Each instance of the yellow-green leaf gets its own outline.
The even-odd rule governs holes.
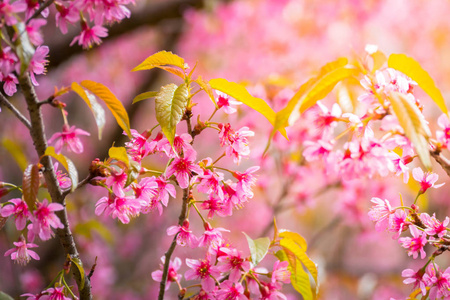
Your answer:
[[[186,84],[178,86],[174,84],[168,84],[170,85],[163,86],[155,98],[155,103],[156,117],[164,134],[172,146],[175,136],[177,124],[180,122],[184,114],[188,99],[189,94]]]
[[[372,73],[373,73],[378,70],[387,62],[387,58],[385,54],[382,51],[378,50],[377,51],[369,55],[372,57],[373,61]]]
[[[30,210],[34,212],[36,199],[40,184],[39,169],[37,165],[33,164],[27,167],[24,172],[22,182],[22,186],[23,198],[27,205]]]
[[[132,138],[130,128],[130,124],[128,115],[123,105],[111,91],[105,86],[99,83],[93,81],[87,80],[81,81],[81,86],[90,91],[100,99],[104,101],[108,108],[112,113],[120,127],[125,131],[130,138]]]
[[[62,164],[67,171],[72,183],[71,191],[75,190],[78,184],[78,174],[75,166],[72,161],[63,155],[61,154],[57,154],[53,146],[49,146],[51,147],[47,147],[47,148],[44,155],[47,155],[52,157]]]
[[[288,269],[291,273],[290,280],[291,278],[291,283],[295,290],[301,294],[304,300],[311,300],[316,298],[311,287],[311,283],[308,275],[303,268],[301,263],[292,252],[286,249],[284,249],[277,251],[276,256],[282,261],[288,261],[289,265],[288,264]]]
[[[218,90],[228,95],[245,104],[256,111],[260,113],[273,125],[275,125],[275,113],[273,109],[262,99],[254,97],[247,91],[245,87],[241,85],[234,82],[230,82],[225,79],[217,78],[209,81],[209,85],[214,89]],[[287,138],[284,128],[280,127],[276,129],[283,135],[283,136]]]
[[[287,231],[282,231],[281,233],[280,231],[278,236],[283,239],[287,239],[291,240],[299,246],[302,250],[306,252],[307,250],[307,243],[305,239],[299,234],[295,232]]]
[[[201,76],[199,76],[195,81],[200,87],[201,89],[205,91],[214,104],[216,108],[218,108],[211,86],[206,82],[205,82]]]
[[[316,76],[310,79],[304,84],[300,88],[283,109],[276,113],[274,127],[270,138],[272,138],[276,130],[292,125],[299,117],[301,113],[302,113],[328,95],[333,89],[337,83],[345,79],[358,75],[359,73],[358,69],[354,67],[347,67],[348,61],[346,58],[339,58],[338,60],[328,63],[322,67],[320,73]]]
[[[73,82],[71,86],[72,90],[78,94],[86,103],[89,107],[91,111],[92,112],[97,125],[98,131],[98,135],[100,141],[102,137],[102,133],[106,122],[105,113],[104,109],[103,108],[97,101],[96,97],[88,91],[87,91],[76,82]]]
[[[424,166],[429,170],[431,170],[431,162],[428,143],[428,139],[431,134],[430,130],[424,119],[422,114],[416,105],[408,100],[402,93],[392,92],[389,97],[392,109],[406,135],[414,146],[417,153]]]
[[[185,74],[179,69],[175,67],[169,66],[158,66],[158,68],[166,71],[173,74],[178,76],[182,78],[183,79],[185,79]]]
[[[303,238],[299,235],[294,233],[296,235],[283,236],[281,232],[279,236],[283,238],[280,241],[280,245],[283,249],[287,249],[292,252],[295,256],[306,268],[310,273],[314,279],[316,286],[318,283],[318,276],[317,267],[315,263],[308,257],[303,247],[302,246],[306,247],[306,243]]]
[[[15,51],[19,58],[20,62],[20,74],[22,74],[28,70],[30,62],[32,58],[35,53],[35,48],[32,44],[29,38],[28,31],[26,30],[26,26],[24,22],[20,22],[12,26],[17,38],[14,43],[16,47]]]
[[[0,292],[0,300],[14,300],[14,298],[13,298],[9,295],[1,291]]]
[[[266,255],[269,249],[270,243],[270,239],[267,237],[260,238],[255,240],[251,239],[244,231],[243,233],[247,240],[250,251],[252,261],[255,266],[259,264],[259,263]]]
[[[423,89],[445,114],[448,114],[448,110],[444,99],[440,91],[436,86],[433,80],[429,74],[424,70],[416,60],[403,54],[390,54],[388,61],[388,67],[395,69],[403,73],[409,77],[413,80]]]
[[[172,65],[180,68],[184,70],[188,67],[185,63],[183,58],[176,55],[171,52],[164,51],[160,51],[152,55],[147,58],[140,64],[131,71],[146,70],[161,66],[168,65]]]
[[[72,257],[68,256],[69,257],[71,262],[75,265],[78,270],[79,271],[81,280],[79,288],[81,291],[84,287],[85,281],[85,272],[80,259],[76,257]]]
[[[133,104],[140,101],[155,97],[157,96],[158,92],[150,91],[149,92],[145,92],[138,95],[133,99],[132,104]]]
[[[128,155],[125,147],[111,147],[108,152],[109,157],[124,162],[127,166],[128,168],[130,165],[130,163]]]
[[[25,155],[22,147],[14,141],[7,138],[2,139],[2,146],[8,151],[15,161],[22,171],[27,167],[27,159]]]

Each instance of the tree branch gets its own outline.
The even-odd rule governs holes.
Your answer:
[[[35,18],[40,15],[42,11],[51,5],[54,1],[55,0],[48,0],[48,1],[41,5],[38,10],[36,10],[32,16],[26,21],[27,26],[31,20]]]
[[[45,169],[44,176],[52,202],[60,203],[65,206],[65,199],[57,180],[55,172],[50,157],[44,156],[47,145],[47,141],[44,129],[44,124],[41,111],[39,107],[39,100],[36,95],[34,88],[31,83],[28,73],[19,76],[19,83],[25,98],[30,116],[31,122],[30,134],[33,141],[34,146],[39,157],[44,157],[40,160]],[[55,230],[67,256],[68,255],[72,258],[79,258],[79,254],[72,234],[69,225],[66,208],[61,211],[55,212],[64,226],[64,228]],[[72,270],[74,277],[78,286],[81,300],[92,300],[90,279],[84,274],[84,279],[81,278],[81,273],[75,266]],[[84,287],[80,289],[82,280],[84,281]]]
[[[434,151],[430,151],[431,156],[436,160],[436,162],[440,164],[441,166],[445,171],[450,178],[450,162],[448,159],[441,155],[440,151],[438,152]]]
[[[25,126],[30,130],[31,130],[31,124],[29,120],[11,103],[8,100],[1,92],[0,95],[0,103],[4,104]]]

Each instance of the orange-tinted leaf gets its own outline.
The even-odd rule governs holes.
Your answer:
[[[31,212],[35,209],[35,205],[36,199],[40,184],[39,169],[37,165],[33,164],[28,166],[25,170],[23,176],[22,182],[23,198],[27,205]]]
[[[178,67],[184,70],[189,67],[185,63],[183,58],[176,55],[171,52],[164,51],[160,51],[152,55],[147,58],[140,64],[131,71],[146,70],[161,66],[170,65]]]
[[[64,167],[67,171],[70,179],[71,179],[72,185],[71,189],[73,192],[76,188],[78,184],[78,174],[75,166],[72,161],[63,155],[61,154],[57,154],[55,151],[54,147],[51,146],[46,148],[45,154],[54,158],[60,162]]]

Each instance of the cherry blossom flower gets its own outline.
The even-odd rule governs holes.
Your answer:
[[[223,208],[224,210],[224,205],[221,199],[214,196],[215,195],[209,194],[208,199],[203,201],[201,204],[201,208],[209,211],[207,216],[209,219],[213,218],[214,214],[216,214],[220,216],[224,216],[227,214],[222,214]]]
[[[224,273],[229,271],[229,278],[230,282],[238,282],[241,276],[241,270],[244,272],[248,272],[250,269],[250,262],[246,260],[238,250],[234,248],[222,248],[221,250],[224,255],[221,255],[218,259],[219,262],[223,263],[223,265],[218,266],[218,270]]]
[[[434,264],[430,264],[425,275],[424,274],[424,279],[427,283],[427,286],[430,286],[429,295],[430,300],[442,299],[444,297],[450,297],[450,267],[443,272],[440,271]]]
[[[208,169],[205,169],[203,173],[198,175],[197,180],[201,182],[197,185],[197,190],[200,192],[205,193],[211,195],[211,194],[216,195],[219,199],[223,199],[224,197],[223,191],[221,187],[221,182],[224,178],[224,174],[220,172],[216,172]]]
[[[418,167],[413,169],[412,174],[413,174],[413,178],[420,183],[421,187],[419,193],[424,194],[429,188],[433,187],[434,188],[438,188],[444,185],[446,183],[443,183],[435,185],[435,183],[438,179],[440,177],[436,174],[430,172],[424,173],[420,167]]]
[[[139,215],[141,207],[140,203],[137,199],[132,196],[126,196],[122,193],[120,193],[115,195],[114,201],[110,204],[109,199],[106,204],[103,198],[98,201],[96,205],[103,207],[105,207],[105,213],[110,214],[113,219],[117,218],[124,224],[128,224],[131,218]],[[101,209],[102,208],[98,208],[100,213]],[[106,208],[105,205],[109,205]]]
[[[127,179],[127,174],[123,171],[125,170],[121,169],[118,171],[114,169],[111,170],[111,175],[106,178],[105,183],[106,186],[110,187],[115,194],[118,195],[124,194],[124,189]]]
[[[182,275],[177,273],[177,272],[180,268],[182,264],[181,259],[177,257],[175,257],[175,258],[172,262],[172,259],[169,263],[169,266],[167,278],[167,282],[164,290],[168,290],[170,286],[171,282],[178,282],[182,279]],[[163,272],[162,270],[158,270],[151,273],[152,279],[158,282],[162,281]],[[165,260],[165,256],[161,256],[161,261],[160,268],[163,269],[164,267]]]
[[[171,236],[172,235],[177,235],[176,241],[178,245],[183,247],[187,245],[192,248],[196,248],[198,245],[198,238],[193,234],[191,230],[189,230],[189,221],[185,219],[182,226],[178,225],[172,226],[167,229],[167,235]]]
[[[83,145],[81,141],[78,136],[81,135],[90,136],[90,133],[83,130],[79,129],[74,126],[70,127],[64,124],[62,132],[55,133],[48,141],[49,144],[55,142],[55,149],[56,153],[60,153],[63,147],[66,146],[68,150],[78,154],[82,153],[84,149]]]
[[[16,2],[22,3],[26,5],[25,19],[27,19],[27,20],[33,15],[35,11],[39,9],[40,6],[39,1],[33,0],[19,0]],[[49,10],[47,6],[41,13],[41,15],[45,18],[47,18],[49,14]]]
[[[5,93],[9,96],[10,96],[14,95],[17,91],[17,86],[15,86],[19,83],[17,77],[13,74],[11,73],[5,76],[3,73],[0,73],[0,81],[3,81],[3,89]]]
[[[33,85],[37,86],[39,85],[37,81],[36,82],[35,74],[37,75],[44,74],[45,72],[45,65],[49,62],[45,59],[49,52],[49,48],[46,46],[38,46],[31,60],[29,65],[30,77],[33,84]]]
[[[56,26],[60,29],[61,33],[65,34],[68,32],[67,27],[67,23],[73,24],[79,20],[79,13],[75,5],[71,1],[68,7],[66,7],[60,3],[56,2],[55,3],[55,7],[56,5],[57,12],[55,16],[56,20]]]
[[[130,141],[125,143],[126,147],[128,148],[127,152],[131,155],[133,160],[140,162],[145,156],[149,155],[149,153],[153,151],[150,143],[147,138],[143,134],[139,134],[136,130],[132,129],[131,128],[131,133],[133,137]]]
[[[216,299],[219,300],[245,300],[249,299],[244,295],[244,288],[241,283],[237,282],[234,282],[230,280],[227,280],[220,284],[220,288],[217,292],[216,295]]]
[[[50,288],[42,292],[42,293],[46,293],[49,295],[45,295],[38,299],[41,300],[73,300],[70,298],[66,297],[64,291],[65,287],[63,286],[58,287]]]
[[[273,283],[277,282],[290,283],[290,278],[291,274],[289,270],[287,269],[289,264],[287,261],[276,261],[274,264],[271,280],[272,284]]]
[[[55,161],[54,166],[54,170],[56,171],[56,175],[59,186],[63,189],[66,189],[72,186],[72,183],[69,177],[64,173],[60,170],[58,170],[59,163]]]
[[[443,114],[438,118],[437,123],[440,128],[442,128],[442,131],[436,131],[436,136],[439,141],[445,146],[447,146],[450,140],[450,121],[447,115]]]
[[[200,247],[207,246],[215,244],[220,244],[223,240],[221,231],[222,232],[229,232],[229,230],[220,227],[214,228],[213,229],[207,221],[204,225],[205,231],[199,239],[198,247],[199,246]]]
[[[176,197],[176,191],[175,187],[171,184],[167,183],[170,181],[163,175],[156,178],[156,183],[158,184],[158,188],[156,198],[157,200],[161,201],[162,204],[167,207],[170,195],[174,198]]]
[[[397,209],[395,212],[389,215],[389,231],[397,233],[392,238],[397,239],[403,231],[407,229],[407,227],[410,223],[406,221],[407,217],[407,215],[405,211],[401,209]]]
[[[56,203],[48,203],[48,199],[44,199],[42,203],[38,202],[34,214],[31,218],[32,222],[28,227],[29,231],[29,239],[33,242],[35,235],[39,235],[41,240],[47,240],[51,238],[54,234],[51,227],[55,228],[64,228],[64,226],[54,212],[65,209],[62,204]]]
[[[31,19],[25,28],[28,34],[29,39],[32,44],[36,46],[42,45],[44,41],[42,35],[39,30],[42,26],[46,25],[47,21],[44,19]]]
[[[4,74],[8,74],[14,71],[16,65],[18,61],[17,57],[13,51],[11,51],[11,47],[5,47],[2,49],[0,49],[0,72]]]
[[[91,48],[93,44],[97,44],[97,45],[101,43],[101,39],[100,38],[108,36],[107,29],[101,26],[97,25],[96,25],[91,28],[84,22],[83,23],[82,28],[82,32],[77,36],[73,39],[69,46],[71,46],[77,42],[79,43],[77,44],[81,46],[86,49],[87,49]]]
[[[414,285],[413,289],[417,289],[418,287],[422,290],[422,295],[426,295],[427,291],[426,290],[426,284],[424,280],[424,276],[425,272],[424,270],[420,269],[416,272],[414,270],[410,269],[406,269],[402,271],[402,277],[403,277],[407,278],[403,280],[404,285],[405,284],[409,284],[414,283]]]
[[[241,105],[242,103],[238,101],[234,100],[229,96],[226,94],[216,90],[216,94],[218,95],[217,100],[217,104],[219,108],[223,108],[224,112],[228,114],[232,114],[236,112],[238,110],[233,106],[236,105]]]
[[[7,201],[13,205],[4,205],[0,211],[0,215],[3,217],[7,217],[11,215],[14,215],[15,219],[15,223],[17,230],[22,230],[25,228],[27,220],[31,215],[29,211],[27,203],[24,200],[17,198],[14,199],[11,199]]]
[[[200,279],[202,288],[207,292],[211,292],[215,286],[215,280],[211,277],[217,277],[220,275],[220,271],[218,271],[217,267],[211,265],[210,261],[206,259],[207,260],[202,260],[186,259],[186,265],[191,269],[185,272],[185,276],[186,280],[193,280]]]
[[[22,1],[15,1],[12,3],[10,3],[10,0],[4,0],[0,2],[0,18],[4,19],[6,23],[6,25],[11,26],[17,23],[18,21],[17,16],[16,18],[15,13],[24,12],[27,8],[27,4]]]
[[[158,148],[166,153],[167,156],[171,158],[176,158],[183,154],[184,157],[194,157],[194,161],[197,153],[191,145],[192,139],[191,135],[186,133],[179,136],[175,136],[173,144],[173,148],[167,138],[162,138],[158,143]]]
[[[144,178],[137,183],[132,183],[132,188],[134,192],[136,198],[140,203],[142,207],[141,211],[152,210],[156,205],[161,215],[162,211],[162,206],[159,201],[153,201],[157,193],[158,185],[154,176]]]
[[[450,222],[450,218],[447,216],[443,223],[436,219],[435,214],[434,215],[430,217],[427,213],[423,213],[419,215],[422,222],[423,222],[425,226],[427,226],[424,231],[427,234],[431,236],[437,235],[439,237],[437,238],[442,238],[447,232],[446,228]]]
[[[236,187],[236,192],[238,196],[239,197],[243,197],[252,198],[254,194],[253,193],[252,188],[256,183],[256,177],[252,174],[254,173],[260,169],[260,167],[258,166],[254,166],[249,168],[243,173],[241,173],[237,171],[233,173],[233,175],[238,181]]]
[[[40,258],[37,253],[32,250],[29,250],[29,248],[33,248],[38,247],[38,245],[31,243],[26,243],[26,242],[25,238],[21,235],[18,242],[13,243],[16,247],[9,250],[3,255],[6,256],[10,255],[12,260],[16,262],[21,265],[26,265],[31,259],[32,258],[36,260],[40,260]]]
[[[195,157],[196,156],[194,152],[192,152],[185,154],[187,156],[183,157],[175,158],[166,170],[166,175],[168,178],[174,174],[179,185],[182,189],[187,188],[189,184],[190,177],[193,171],[198,174],[202,174],[202,170],[198,165],[194,163]]]
[[[423,249],[427,242],[426,235],[425,231],[424,233],[423,231],[421,236],[419,229],[416,226],[410,225],[409,227],[411,234],[413,237],[412,238],[408,237],[399,238],[399,242],[401,243],[404,248],[408,249],[408,256],[412,255],[415,260],[418,256],[420,252],[420,254],[421,259],[422,259],[426,257],[426,253]]]
[[[375,222],[376,222],[375,227],[377,231],[381,231],[387,228],[388,227],[389,217],[394,211],[392,209],[390,204],[388,200],[383,200],[379,198],[375,197],[371,198],[371,202],[375,203],[376,205],[371,207],[371,208],[368,214],[370,219]]]

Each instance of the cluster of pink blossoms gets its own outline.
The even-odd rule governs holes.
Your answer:
[[[28,240],[34,241],[36,236],[37,236],[44,241],[52,238],[54,234],[52,228],[56,229],[64,227],[59,218],[55,215],[55,211],[63,210],[63,205],[56,203],[50,203],[49,205],[47,198],[42,202],[36,202],[36,210],[30,211],[27,204],[24,200],[17,198],[14,199],[11,199],[0,208],[0,216],[6,218],[12,216],[15,218],[15,224],[18,231],[23,231],[26,227],[28,231]],[[31,258],[39,260],[39,256],[33,251],[27,248],[39,247],[35,244],[26,242],[25,238],[21,235],[18,242],[14,242],[15,248],[8,250],[5,254],[5,256],[11,255],[11,259],[20,264],[23,265],[27,264]],[[28,227],[26,224],[29,222]]]
[[[11,37],[13,42],[19,39],[25,44],[26,36],[34,49],[28,65],[28,69],[33,85],[39,85],[34,75],[40,75],[45,73],[46,58],[49,52],[49,48],[43,44],[43,38],[40,29],[47,24],[47,19],[51,16],[55,17],[56,25],[64,35],[68,32],[66,25],[80,23],[81,33],[73,39],[71,45],[77,43],[84,48],[90,48],[94,44],[101,44],[101,39],[108,35],[107,30],[103,25],[118,22],[130,16],[130,12],[126,5],[134,4],[134,0],[89,0],[55,1],[38,15],[34,14],[47,2],[27,0],[21,0],[15,1],[5,0],[0,3],[0,18],[6,26],[16,26],[18,34]],[[20,50],[14,49],[7,45],[0,45],[0,80],[3,84],[3,90],[9,96],[14,95],[17,91],[18,80],[16,75],[21,73]],[[89,24],[89,20],[93,25]]]

